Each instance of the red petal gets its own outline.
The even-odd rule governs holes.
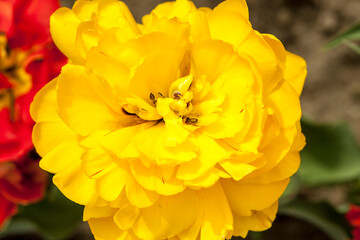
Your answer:
[[[16,160],[22,156],[30,150],[33,146],[31,138],[33,124],[32,122],[28,123],[22,119],[18,119],[14,122],[11,121],[10,118],[9,110],[6,108],[0,111],[0,124],[1,128],[0,135],[0,163],[6,161],[12,161]],[[16,107],[16,111],[19,116],[21,111],[17,105]],[[27,108],[21,108],[27,110],[28,110],[28,105]],[[28,115],[28,112],[23,114]]]
[[[346,215],[346,219],[350,222],[352,226],[359,227],[360,227],[360,207],[352,204],[351,206],[350,204],[350,209]]]
[[[39,200],[43,197],[48,178],[47,173],[40,169],[38,165],[38,161],[26,157],[20,161],[13,164],[11,169],[6,175],[6,176],[0,179],[0,194],[10,201],[14,203],[26,204],[32,202]],[[9,168],[9,163],[3,163],[2,165]]]
[[[13,19],[13,1],[0,1],[0,7],[1,11],[0,18],[0,32],[7,34],[12,25]]]
[[[59,6],[58,0],[45,0],[47,1],[39,0],[17,0],[14,5],[13,20],[13,25],[9,32],[9,44],[11,48],[18,48],[27,49],[33,46],[33,45],[42,44],[50,41],[51,39],[49,28],[49,20],[51,15]]]
[[[360,240],[360,228],[355,228],[352,232],[354,239],[352,240]]]
[[[0,194],[0,230],[3,224],[7,219],[15,214],[17,210],[17,208],[15,204],[9,201],[2,196]]]
[[[3,89],[7,89],[12,87],[12,85],[8,80],[8,79],[4,74],[0,73],[0,90]]]

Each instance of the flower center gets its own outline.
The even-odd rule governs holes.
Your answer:
[[[170,99],[172,99],[170,104],[169,106],[171,110],[175,112],[178,116],[182,117],[187,115],[188,114],[192,111],[193,107],[191,102],[193,98],[193,94],[191,90],[190,91],[190,87],[193,81],[193,75],[191,74],[189,75],[179,79],[172,83],[169,89],[169,95]]]
[[[14,106],[16,98],[25,94],[30,90],[32,86],[31,77],[25,70],[25,61],[30,53],[26,52],[16,49],[10,49],[10,48],[7,42],[7,39],[4,33],[0,33],[0,111],[4,108],[9,108],[10,112],[10,116],[13,120],[14,116]]]
[[[192,74],[178,79],[171,84],[167,95],[167,97],[165,93],[157,92],[159,93],[149,93],[149,99],[144,100],[140,98],[128,98],[127,101],[128,103],[123,106],[124,113],[136,115],[143,120],[152,121],[164,120],[165,121],[175,120],[181,118],[183,118],[186,124],[192,124],[196,123],[196,120],[192,118],[187,118],[187,115],[191,113],[193,109],[192,101],[194,96],[192,91],[190,88],[194,78]],[[146,101],[150,99],[151,105]]]
[[[123,105],[123,110],[125,114],[138,116],[137,122],[152,121],[164,121],[169,124],[178,124],[181,122],[192,129],[214,123],[218,119],[219,115],[222,110],[220,106],[224,103],[226,96],[224,92],[208,82],[205,75],[194,79],[194,75],[190,74],[178,79],[171,84],[167,93],[157,92],[150,92],[148,98],[144,99],[139,97],[134,97],[126,98],[127,103]]]

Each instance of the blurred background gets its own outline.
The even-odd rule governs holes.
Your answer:
[[[352,149],[345,149],[344,152],[354,151],[359,154],[360,132],[360,55],[343,45],[337,47],[328,51],[324,50],[324,45],[336,35],[360,21],[360,0],[247,0],[250,13],[250,20],[254,28],[263,33],[271,33],[281,40],[286,49],[303,57],[308,65],[308,75],[301,99],[304,118],[320,124],[332,124],[338,122],[343,122],[349,124],[349,128],[325,137],[315,138],[308,138],[310,142],[324,144],[326,150],[327,139],[344,136],[350,142],[345,146],[354,145]],[[354,200],[359,198],[359,180],[360,166],[357,162],[358,170],[348,175],[346,171],[351,167],[351,161],[360,162],[359,155],[350,155],[349,166],[344,167],[343,176],[335,180],[325,177],[320,180],[311,180],[300,186],[296,182],[301,180],[293,179],[288,191],[287,196],[294,195],[298,199],[319,203],[325,202],[330,204],[344,213],[349,200],[349,196],[355,192]],[[306,208],[299,212],[311,212],[307,217],[294,217],[294,208],[285,208],[280,213],[272,228],[264,233],[258,234],[250,234],[247,239],[258,240],[279,240],[283,239],[302,240],[314,240],[341,239],[343,235],[331,236],[326,229],[337,228],[337,225],[316,224],[316,216],[311,216],[312,208]],[[132,12],[137,22],[141,22],[141,17],[149,12],[158,4],[165,1],[159,0],[124,0]],[[74,234],[66,238],[71,240],[93,239],[86,224],[80,224]],[[208,7],[213,8],[221,2],[220,0],[192,0],[197,7]],[[316,211],[320,209],[329,214],[324,220],[338,217],[331,207],[319,204],[315,206]],[[18,236],[14,238],[10,235],[0,235],[0,240],[21,239],[43,239],[35,234],[30,237]],[[62,0],[61,5],[71,7],[75,1],[72,0]],[[315,175],[318,173],[309,171],[304,174],[308,180],[311,174]],[[311,132],[313,125],[305,125],[304,130]],[[58,214],[62,214],[60,210]]]

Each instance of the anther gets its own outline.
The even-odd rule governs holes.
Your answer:
[[[149,99],[150,97],[150,99],[153,103],[154,105],[157,101],[155,98],[155,97],[153,93],[150,93]]]
[[[174,99],[178,100],[181,99],[182,94],[178,91],[174,91],[176,92],[173,92],[173,95]]]
[[[196,118],[186,118],[185,123],[188,124],[194,124],[198,122],[198,119]]]

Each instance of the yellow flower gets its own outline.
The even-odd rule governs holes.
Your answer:
[[[254,31],[248,19],[248,10],[244,0],[226,0],[214,9],[196,8],[192,2],[185,0],[160,4],[150,14],[145,16],[142,24],[137,24],[125,4],[115,0],[78,0],[72,9],[61,8],[51,17],[51,30],[55,43],[69,59],[61,74],[38,93],[31,107],[31,115],[37,123],[34,129],[33,138],[37,151],[43,158],[40,164],[42,168],[55,174],[53,181],[68,198],[85,206],[84,220],[88,221],[96,239],[140,239],[205,240],[230,239],[232,235],[245,237],[249,230],[261,231],[270,227],[277,211],[278,200],[300,163],[299,152],[305,145],[299,122],[301,115],[299,99],[306,73],[306,67],[303,59],[286,51],[280,41],[273,36]]]

